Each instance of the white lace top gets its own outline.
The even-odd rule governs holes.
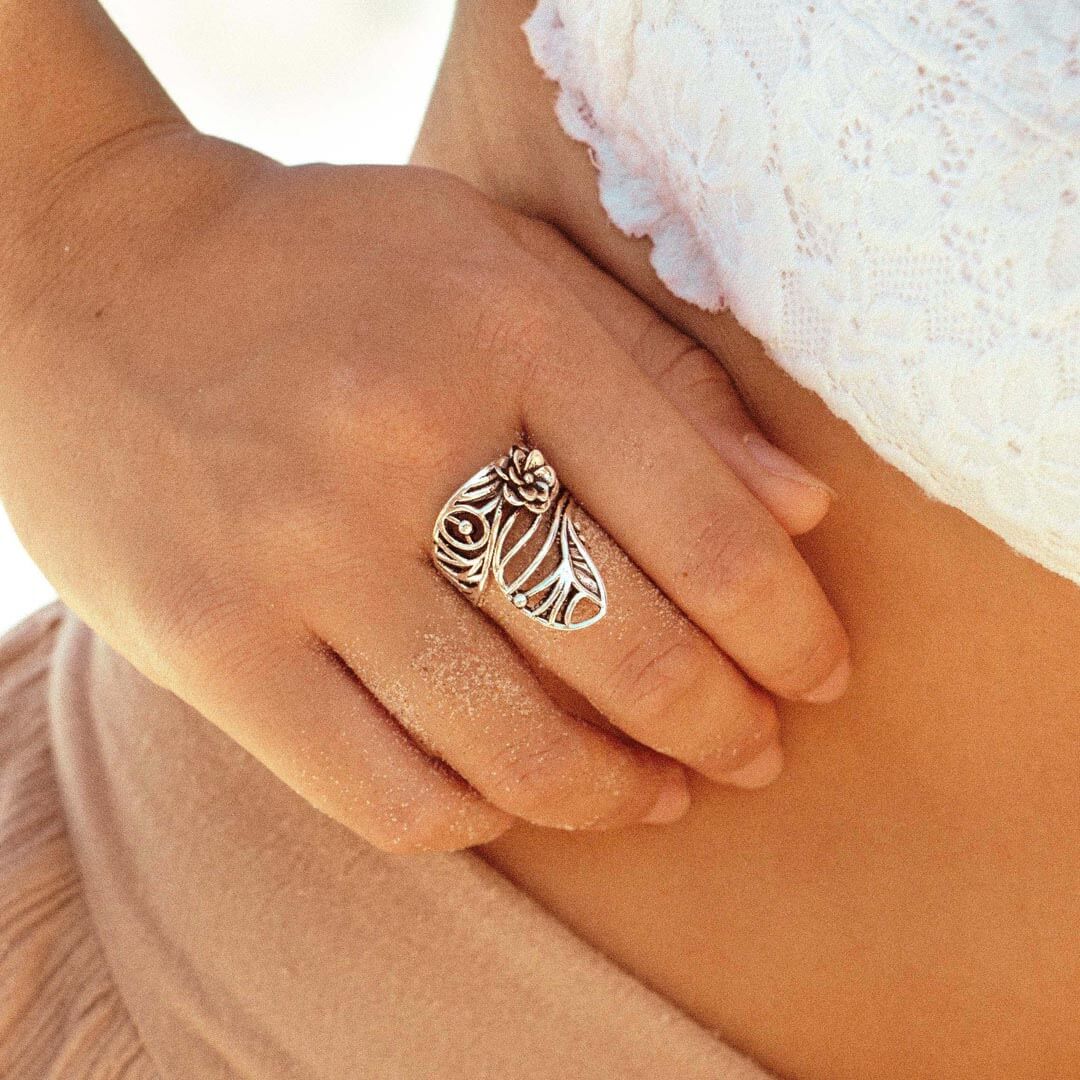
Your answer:
[[[561,85],[557,114],[567,133],[587,143],[598,169],[601,201],[614,223],[630,235],[653,238],[652,265],[673,293],[710,311],[727,307],[792,377],[814,391],[882,456],[928,491],[998,533],[1016,549],[1080,584],[1080,0],[541,0],[524,26],[536,63]]]

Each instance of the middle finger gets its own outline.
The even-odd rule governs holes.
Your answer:
[[[485,589],[481,608],[502,627],[521,650],[584,697],[610,722],[640,743],[684,763],[716,781],[752,788],[763,786],[776,778],[782,768],[777,711],[769,694],[752,684],[723,652],[652,584],[610,537],[577,506],[572,513],[573,524],[602,575],[608,595],[607,613],[590,627],[563,633],[524,615],[497,586]]]

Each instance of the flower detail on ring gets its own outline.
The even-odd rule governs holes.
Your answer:
[[[539,450],[516,445],[495,465],[495,472],[503,482],[502,495],[512,505],[522,507],[538,515],[547,510],[558,491],[558,482],[554,469],[547,463]]]

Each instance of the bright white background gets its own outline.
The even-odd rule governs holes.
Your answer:
[[[311,161],[399,163],[408,157],[428,98],[449,27],[454,0],[105,0],[104,5],[197,128],[241,142],[288,163]],[[0,632],[56,595],[19,544],[0,511]]]

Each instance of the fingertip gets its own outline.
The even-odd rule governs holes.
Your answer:
[[[848,688],[852,671],[850,658],[845,656],[825,679],[816,687],[802,694],[802,700],[816,704],[833,702],[844,694]]]
[[[683,817],[689,808],[691,801],[690,789],[684,771],[680,768],[671,772],[660,791],[657,799],[648,815],[641,819],[646,823],[666,824],[671,823]]]
[[[486,829],[477,828],[463,847],[474,847],[492,843],[500,838],[512,829],[520,820],[511,815],[500,812],[502,820],[491,821]]]
[[[747,790],[756,790],[770,785],[780,776],[784,765],[784,754],[778,741],[769,743],[761,753],[745,765],[717,777],[721,782]]]
[[[710,441],[726,463],[753,494],[768,510],[790,536],[802,535],[816,527],[829,511],[837,494],[830,486],[808,471],[767,440],[757,430],[725,427],[710,433]]]
[[[800,536],[813,530],[826,516],[832,505],[832,499],[829,494],[804,487],[794,491],[794,484],[784,482],[749,484],[753,492],[766,506],[784,529],[791,536]]]
[[[752,429],[742,434],[741,443],[750,463],[749,472],[744,478],[791,534],[796,535],[809,531],[819,523],[828,511],[837,494],[830,486],[762,436],[758,431]]]

